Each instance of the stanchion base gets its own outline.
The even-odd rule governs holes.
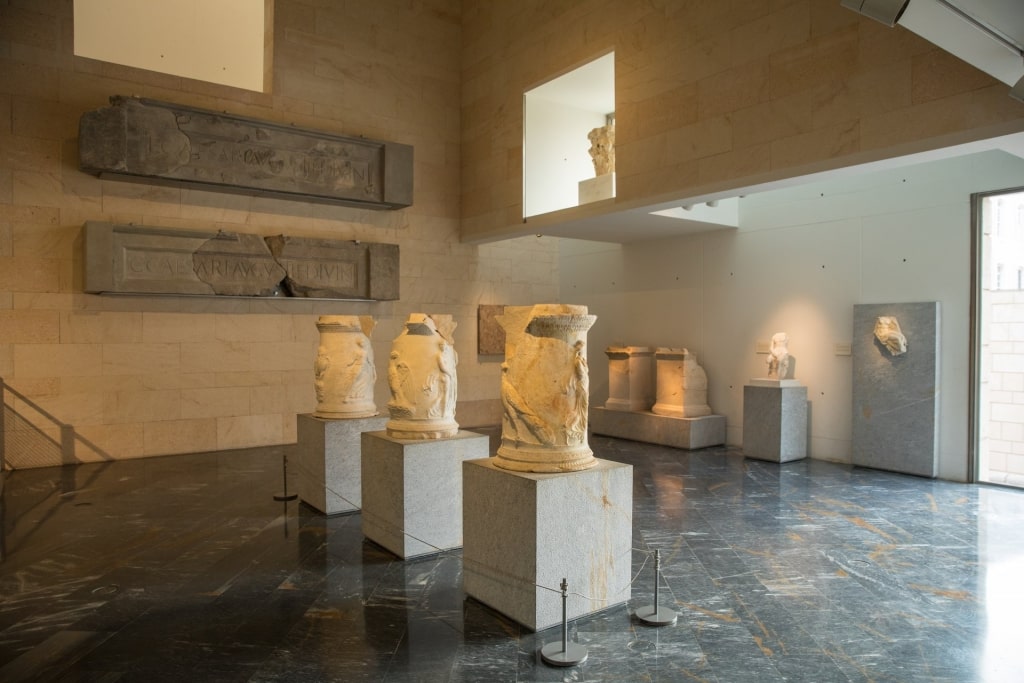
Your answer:
[[[294,493],[279,493],[273,495],[273,499],[277,501],[289,501],[297,499],[298,494]]]
[[[562,644],[560,640],[545,644],[541,649],[541,656],[544,663],[553,666],[565,667],[578,665],[586,660],[589,654],[588,648],[577,643],[567,643],[565,651],[562,650]]]
[[[635,613],[636,617],[645,624],[656,626],[674,625],[677,621],[678,615],[674,610],[656,605],[648,605],[637,609]]]

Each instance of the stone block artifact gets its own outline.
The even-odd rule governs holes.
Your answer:
[[[413,148],[409,145],[342,136],[213,111],[133,97],[112,96],[110,106],[84,113],[79,121],[79,153],[81,170],[92,174],[122,176],[156,183],[194,185],[218,190],[382,209],[397,209],[413,204]]]

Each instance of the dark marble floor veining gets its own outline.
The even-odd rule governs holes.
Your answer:
[[[325,518],[302,504],[272,500],[281,489],[282,447],[7,473],[0,498],[0,681],[257,681],[262,682],[553,681],[703,681],[721,683],[788,681],[1008,682],[1024,680],[1024,492],[936,481],[807,460],[781,465],[744,459],[737,449],[686,451],[594,436],[590,442],[599,457],[633,464],[634,472],[633,565],[636,574],[631,602],[572,622],[570,637],[590,649],[587,662],[572,668],[551,668],[539,660],[539,647],[561,636],[557,628],[534,634],[462,594],[460,550],[404,562],[362,538],[359,514]],[[632,611],[653,601],[653,564],[644,549],[662,551],[661,603],[679,611],[678,624],[659,628],[638,623]]]

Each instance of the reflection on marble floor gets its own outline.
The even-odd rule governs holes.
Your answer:
[[[653,601],[652,564],[640,550],[632,555],[636,578],[631,603],[572,623],[571,637],[589,647],[589,659],[578,667],[554,670],[539,661],[538,647],[560,636],[557,628],[533,634],[462,595],[460,551],[404,563],[361,537],[359,514],[326,518],[297,503],[276,503],[271,496],[281,490],[281,448],[13,472],[3,481],[0,580],[0,681],[386,681],[708,681],[722,683],[781,681],[1020,681],[1024,665],[1019,622],[1024,609],[1024,493],[985,486],[960,485],[806,460],[781,465],[744,459],[734,448],[690,452],[595,436],[590,440],[598,457],[634,464],[634,548],[662,549],[661,602],[679,611],[678,625],[654,629],[636,622],[630,611]]]

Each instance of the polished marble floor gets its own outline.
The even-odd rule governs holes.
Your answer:
[[[7,473],[0,498],[0,681],[259,681],[264,682],[371,681],[705,681],[721,683],[788,681],[1024,681],[1024,492],[935,481],[812,461],[776,464],[747,460],[735,449],[680,450],[592,436],[597,456],[634,465],[634,582],[631,602],[571,623],[571,638],[589,648],[589,660],[574,668],[550,668],[539,659],[538,647],[559,637],[558,628],[533,634],[462,594],[459,550],[404,563],[361,537],[359,514],[324,518],[302,504],[278,502],[283,447]],[[640,624],[631,612],[652,601],[654,573],[647,551],[658,549],[662,556],[661,603],[680,612],[677,625],[658,628]]]

